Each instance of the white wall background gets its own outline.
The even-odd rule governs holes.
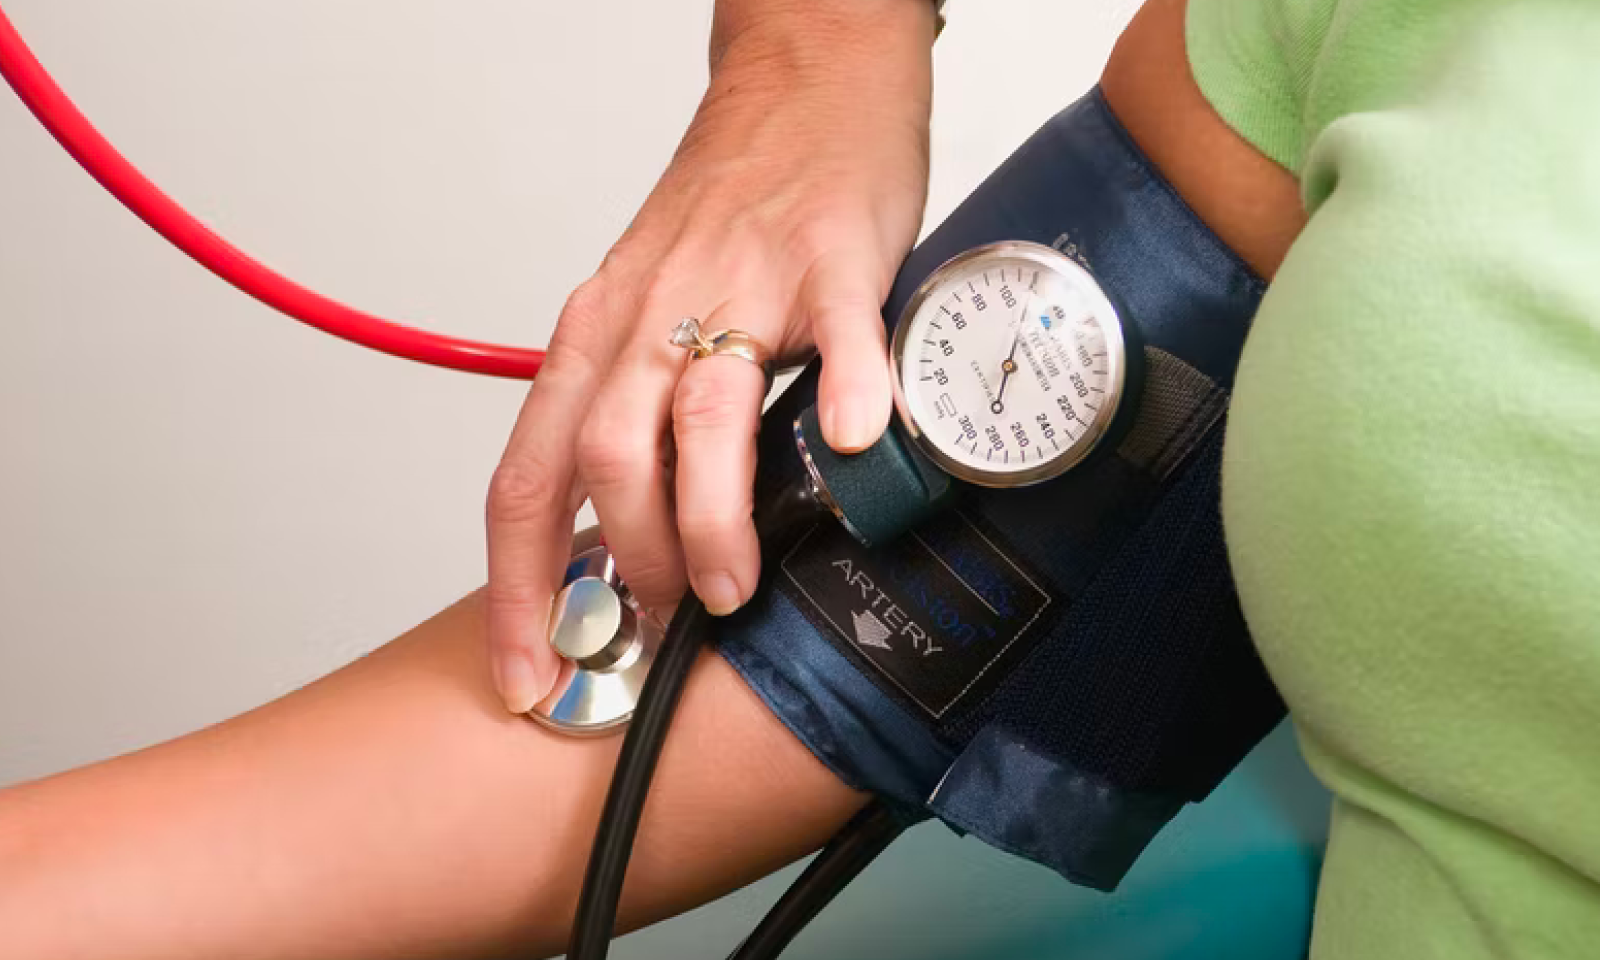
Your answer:
[[[107,197],[0,89],[0,786],[154,743],[247,709],[339,666],[419,621],[482,582],[482,491],[524,391],[519,385],[433,370],[368,353],[283,320],[195,267]],[[466,336],[543,344],[568,290],[587,276],[647,193],[699,98],[711,1],[397,0],[0,0],[45,63],[115,143],[160,184],[243,247],[316,289],[369,309]],[[1280,735],[1211,802],[1183,815],[1113,900],[1074,889],[1038,869],[931,826],[900,846],[796,946],[796,957],[1051,956],[1068,941],[1074,956],[1164,956],[1205,947],[1223,912],[1243,938],[1276,937],[1300,956],[1311,875],[1306,852],[1283,839],[1319,833],[1318,801],[1288,741]],[[1136,0],[955,0],[938,50],[931,225],[1042,121],[1090,86]],[[618,955],[643,958],[723,956],[793,872],[625,942]],[[1205,867],[1219,862],[1271,877],[1242,900]],[[1194,875],[1206,878],[1207,894],[1173,886]],[[1244,955],[1234,940],[1206,955]]]
[[[482,581],[481,494],[523,392],[520,385],[442,372],[368,353],[286,321],[200,270],[127,213],[74,165],[9,93],[0,88],[0,785],[147,745],[241,711],[327,672],[419,621]],[[699,98],[711,2],[500,0],[0,0],[34,50],[107,135],[152,178],[246,250],[335,298],[456,334],[541,345],[568,290],[588,274],[648,192]],[[936,221],[1041,121],[1091,84],[1134,0],[956,0],[939,46],[931,224]]]

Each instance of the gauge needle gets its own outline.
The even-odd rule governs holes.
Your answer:
[[[1016,325],[1016,329],[1008,356],[1001,364],[1002,378],[995,399],[991,405],[992,412],[998,415],[1004,412],[1003,398],[1011,375],[1017,371],[1015,356],[1020,344],[1021,333],[1031,301],[1024,301],[1020,315]]]

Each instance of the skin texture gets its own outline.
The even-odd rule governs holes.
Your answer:
[[[424,958],[550,955],[562,949],[618,740],[569,740],[509,714],[490,679],[489,634],[500,644],[543,616],[549,582],[568,553],[571,512],[585,489],[573,460],[580,437],[515,437],[490,510],[498,582],[345,670],[243,717],[165,745],[0,793],[0,957],[105,960]],[[816,848],[864,802],[823,768],[720,659],[707,655],[697,667],[665,751],[639,836],[620,917],[627,929],[676,913],[738,887]],[[1301,222],[1292,179],[1233,135],[1206,107],[1183,64],[1181,2],[1158,0],[1142,11],[1118,46],[1104,77],[1110,104],[1204,219],[1264,274],[1271,274]],[[573,358],[582,336],[616,345],[632,334],[636,290],[607,284],[585,288],[570,307],[590,320],[568,322],[518,431],[565,405],[596,406],[600,370]],[[901,203],[921,202],[922,135],[911,117],[911,130],[882,134],[900,143],[898,159],[869,175],[897,181]],[[703,198],[640,220],[703,217],[716,191],[758,189],[747,173],[674,186],[674,195]],[[885,275],[910,243],[916,215],[900,212],[887,234],[866,227]],[[661,249],[636,238],[603,270],[658,270]],[[728,60],[748,26],[724,6],[714,56]],[[745,222],[735,234],[770,258],[790,249]],[[706,361],[695,369],[733,378],[755,374],[745,363]],[[748,509],[748,463],[723,465],[746,493],[739,509]],[[861,197],[846,193],[840,201],[851,226],[859,225]],[[905,26],[922,45],[932,40],[930,18]],[[780,222],[797,208],[777,202],[756,206]],[[645,326],[650,343],[670,325],[664,312]],[[748,142],[751,167],[775,156]],[[677,370],[658,358],[645,365],[662,377]],[[651,480],[651,496],[665,496],[664,472]],[[906,82],[914,99],[922,94],[920,74]],[[754,430],[754,409],[734,433]],[[681,566],[657,584],[681,583]]]
[[[673,161],[635,220],[595,274],[570,297],[488,494],[489,630],[498,686],[513,713],[524,710],[549,690],[557,668],[542,632],[564,561],[558,551],[585,496],[592,502],[623,576],[648,607],[674,602],[690,584],[713,614],[732,613],[752,594],[759,578],[759,547],[751,519],[756,433],[764,389],[760,369],[739,357],[712,357],[685,367],[685,353],[666,340],[679,317],[696,316],[709,331],[736,326],[788,359],[821,352],[820,416],[827,441],[840,450],[861,450],[882,434],[892,406],[880,309],[896,268],[915,238],[925,197],[934,15],[929,0],[722,0],[716,8],[709,89]]]
[[[892,408],[879,306],[917,230],[926,188],[933,18],[928,0],[722,0],[713,29],[710,88],[675,158],[636,219],[591,280],[574,292],[558,323],[545,370],[531,391],[488,494],[489,636],[497,686],[513,713],[524,710],[548,692],[557,668],[542,631],[564,560],[557,549],[585,496],[592,501],[625,577],[648,606],[670,603],[691,586],[714,614],[730,613],[748,599],[759,579],[759,551],[750,516],[762,379],[755,366],[735,358],[714,357],[688,366],[665,336],[679,316],[696,315],[712,330],[735,325],[792,360],[821,352],[820,419],[827,442],[841,451],[861,450],[880,436]],[[1141,12],[1120,43],[1103,80],[1108,96],[1138,140],[1209,224],[1263,275],[1271,275],[1303,223],[1294,179],[1239,138],[1210,111],[1189,73],[1183,49],[1183,0],[1155,0]]]
[[[485,680],[484,602],[474,595],[374,654],[300,692],[222,725],[140,753],[0,793],[0,957],[71,960],[211,960],[549,956],[563,949],[589,847],[620,739],[572,740],[507,714]],[[708,654],[696,670],[662,759],[628,877],[620,924],[629,929],[674,914],[756,879],[818,847],[863,802],[814,759],[719,658]]]
[[[1144,5],[1119,40],[1100,81],[1108,102],[1134,139],[1204,222],[1262,277],[1272,278],[1306,221],[1295,177],[1251,146],[1221,120],[1205,100],[1190,71],[1184,47],[1184,0],[1152,0]]]

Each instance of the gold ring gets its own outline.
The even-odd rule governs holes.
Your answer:
[[[770,351],[747,332],[733,328],[707,333],[702,330],[700,322],[694,317],[685,317],[674,328],[669,339],[672,344],[688,351],[692,359],[723,355],[739,357],[757,366],[763,373],[767,389],[771,388],[775,374],[775,365]]]

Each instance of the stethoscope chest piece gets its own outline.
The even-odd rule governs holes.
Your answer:
[[[598,735],[620,729],[632,716],[664,631],[653,617],[638,604],[616,573],[614,561],[604,546],[596,546],[574,554],[552,608],[547,639],[561,659],[561,671],[551,695],[534,707],[528,716],[544,725],[570,736]]]

